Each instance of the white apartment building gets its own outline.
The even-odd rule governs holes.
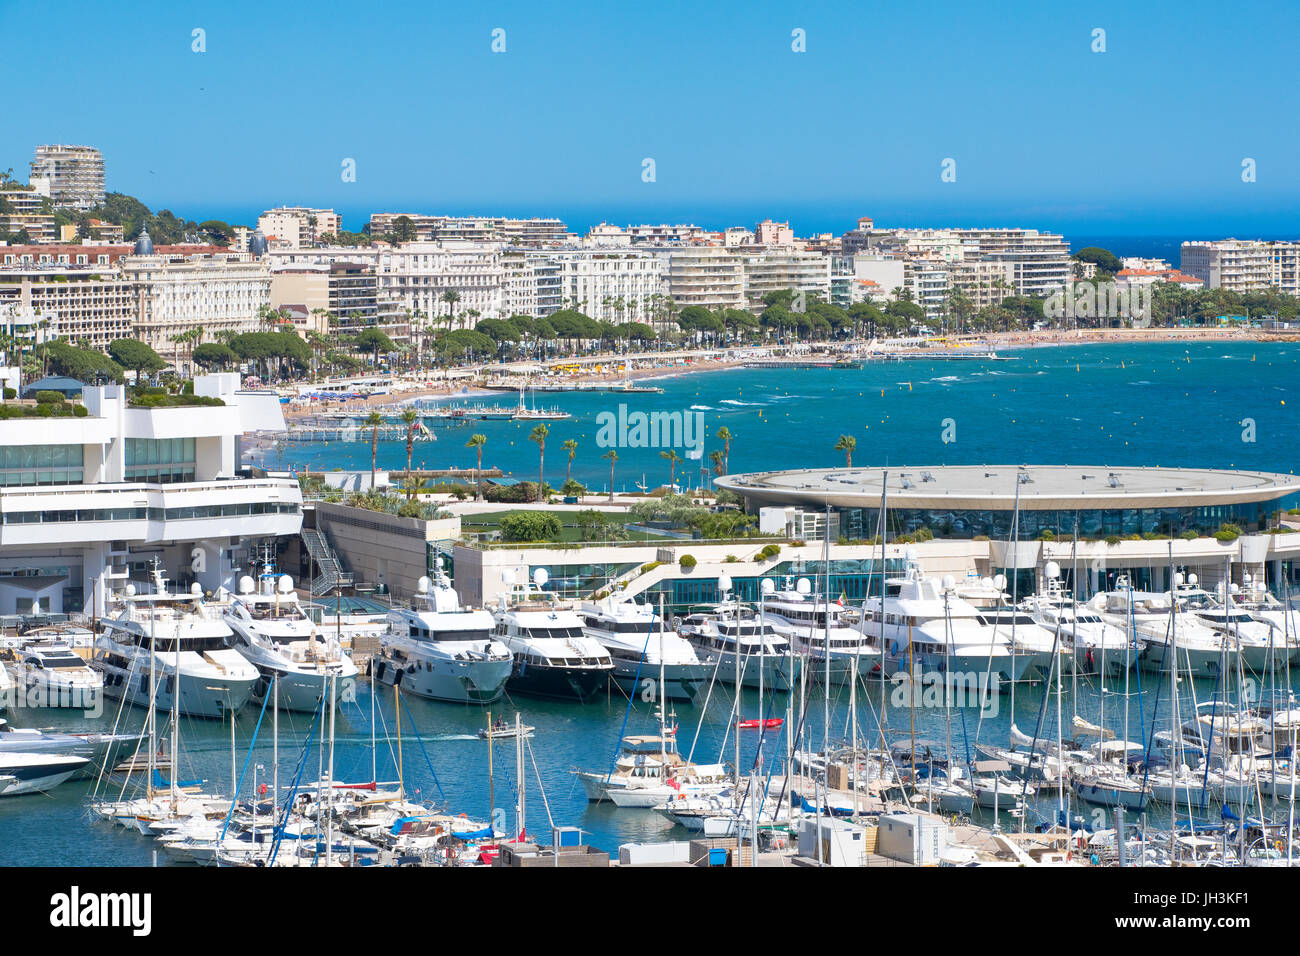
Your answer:
[[[559,267],[562,296],[561,308],[573,308],[597,320],[609,321],[618,324],[629,321],[650,322],[656,297],[664,291],[664,264],[662,258],[651,253],[629,250],[624,251],[560,250],[539,254],[534,258],[550,260]]]
[[[564,221],[554,218],[463,217],[404,213],[373,213],[369,219],[368,232],[376,240],[391,232],[397,219],[407,217],[415,228],[416,240],[425,242],[454,240],[485,243],[498,242],[527,247],[540,247],[564,242],[571,238]]]
[[[714,246],[697,246],[684,248],[663,253],[668,263],[666,273],[668,292],[678,310],[691,306],[699,306],[713,310],[729,308],[742,309],[747,307],[744,257],[738,251]]]
[[[830,258],[819,253],[777,246],[773,248],[743,250],[745,293],[748,308],[757,314],[766,307],[763,299],[768,293],[790,289],[817,296],[824,301],[830,301]]]
[[[99,150],[89,146],[71,145],[37,145],[30,169],[31,179],[48,181],[49,194],[55,205],[87,210],[103,205],[105,198],[105,169],[103,157]]]
[[[297,482],[289,478],[245,478],[239,472],[241,436],[247,431],[285,427],[276,394],[242,391],[237,374],[196,377],[194,394],[222,399],[223,407],[134,408],[121,386],[87,387],[83,399],[89,415],[83,418],[25,418],[0,421],[0,614],[61,613],[105,614],[108,596],[132,580],[143,581],[156,557],[174,585],[235,590],[238,577],[254,564],[257,542],[298,533],[301,525],[301,496]]]
[[[514,315],[537,316],[542,314],[539,310],[539,268],[546,261],[541,257],[530,257],[519,251],[506,251],[502,260],[504,276],[501,312],[505,318]],[[558,303],[552,311],[559,308]]]
[[[0,231],[12,233],[26,232],[32,243],[51,243],[57,239],[53,215],[44,211],[44,205],[51,197],[31,187],[10,186],[0,190],[0,199],[8,208],[8,213],[0,212]]]
[[[259,331],[258,309],[270,303],[271,274],[267,263],[238,252],[212,255],[125,255],[117,261],[122,278],[136,286],[140,298],[133,333],[165,357],[178,362],[185,350],[172,337],[201,325],[209,342],[218,331],[227,330],[236,334]]]
[[[1273,288],[1291,295],[1300,295],[1300,242],[1225,239],[1214,241],[1190,241],[1181,244],[1181,272],[1201,280],[1207,288],[1221,288],[1238,293]]]
[[[707,231],[692,224],[661,224],[657,225],[643,224],[628,227],[626,231],[632,242],[658,245],[665,244],[680,244],[705,241],[707,237]]]
[[[330,209],[317,209],[305,207],[281,207],[264,212],[258,219],[258,226],[271,244],[294,249],[306,248],[316,245],[322,235],[338,235],[342,228],[342,216]]]

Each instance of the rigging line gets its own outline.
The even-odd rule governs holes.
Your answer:
[[[242,788],[242,784],[252,758],[258,735],[265,713],[267,703],[273,694],[267,693],[264,697],[259,717],[252,736],[244,764],[242,768],[232,797],[230,809],[227,814],[218,841],[218,850],[225,837],[226,833],[237,804],[238,794]],[[178,767],[171,767],[172,780],[175,781]],[[252,797],[255,805],[257,800],[255,793]]]
[[[533,749],[526,736],[524,740],[524,745],[529,755],[536,778],[538,782],[538,789],[541,794],[550,825],[554,830],[555,822],[551,813],[542,778],[538,769]]]
[[[605,783],[607,787],[616,768],[618,748],[623,740],[634,699],[630,693],[615,747],[615,751],[610,764]],[[640,675],[655,621],[658,620],[658,605],[651,605],[652,616],[647,628],[646,636],[641,655],[639,659],[633,685],[634,689],[640,684]],[[612,680],[612,674],[606,678]]]
[[[701,713],[687,758],[688,763],[692,762],[694,752],[710,702],[714,687],[717,682],[717,678],[723,655],[719,651],[710,680],[705,700],[701,709]]]
[[[1047,701],[1050,696],[1048,692],[1052,683],[1052,676],[1060,665],[1059,643],[1060,637],[1059,618],[1058,626],[1053,638],[1053,666],[1046,675],[1039,713],[1037,718],[1033,740],[1029,752],[1029,759],[1022,785],[1022,791],[1020,801],[1023,805],[1026,797],[1029,779],[1029,773],[1032,769],[1033,758],[1045,718]],[[1044,748],[1043,757],[1043,775],[1046,780],[1047,762],[1047,754]],[[1058,754],[1058,764],[1062,763]],[[1014,725],[1014,713],[1011,721]]]
[[[273,866],[278,852],[283,835],[288,823],[291,810],[297,795],[301,779],[311,747],[315,725],[320,718],[327,703],[323,694],[321,705],[314,713],[313,720],[307,731],[304,741],[293,783],[283,803],[283,815],[278,823],[273,826],[273,842],[271,855],[267,863],[268,867]]]
[[[398,696],[401,704],[410,719],[411,725],[434,781],[445,806],[447,803],[447,799],[433,766],[413,715],[410,710],[406,700]]]

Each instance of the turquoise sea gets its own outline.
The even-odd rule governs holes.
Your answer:
[[[1231,467],[1294,472],[1295,410],[1300,399],[1300,345],[1193,343],[1038,348],[1015,353],[1012,362],[917,362],[873,365],[857,371],[731,371],[664,378],[664,395],[547,395],[540,401],[570,410],[575,419],[552,424],[547,450],[547,477],[563,479],[562,441],[571,437],[581,442],[573,474],[595,488],[605,488],[609,470],[595,446],[595,416],[626,402],[630,409],[703,412],[711,451],[716,429],[725,424],[734,435],[731,471],[842,464],[832,446],[840,433],[858,438],[855,464],[1066,463]],[[621,842],[686,838],[655,813],[590,805],[569,770],[608,768],[621,732],[652,732],[651,706],[637,701],[633,708],[617,693],[582,706],[518,699],[495,707],[538,728],[531,744],[542,786],[528,765],[528,830],[544,834],[551,823],[583,827],[592,843],[612,851]],[[88,819],[83,808],[90,784],[68,783],[51,794],[0,800],[0,864],[149,865],[154,842]],[[401,718],[406,789],[478,820],[489,814],[486,744],[474,737],[485,716],[478,710],[408,698]],[[360,781],[396,776],[395,713],[391,690],[379,703],[378,747],[371,751],[370,695],[364,685],[339,714],[335,776]],[[1012,702],[1004,696],[996,714],[981,717],[975,708],[952,712],[949,725],[942,710],[889,707],[883,733],[892,742],[925,739],[941,752],[950,732],[958,759],[976,742],[1006,744]],[[438,429],[438,442],[417,445],[416,461],[431,467],[471,464],[464,438],[478,430],[490,438],[483,462],[531,479],[538,456],[523,424],[483,422],[469,427]],[[181,777],[206,777],[209,788],[229,793],[231,772],[230,724],[183,718]],[[730,688],[719,686],[707,711],[679,703],[675,709],[684,751],[698,732],[697,760],[734,759],[734,738],[727,736]],[[833,688],[828,729],[819,690],[811,690],[805,728],[810,745],[844,739],[849,723],[847,688]],[[369,445],[287,446],[282,460],[315,468],[369,468]],[[1055,734],[1056,697],[1026,686],[1015,694],[1015,723],[1025,733]],[[655,449],[620,449],[616,485],[667,482],[668,468]],[[1159,692],[1154,676],[1133,674],[1128,699],[1131,739],[1149,731]],[[280,784],[291,781],[311,717],[281,715]],[[496,749],[496,803],[513,822],[514,747],[507,742]],[[858,728],[864,739],[881,739],[881,690],[875,685],[859,695]],[[1074,710],[1095,723],[1101,714],[1097,687],[1081,682],[1076,705],[1067,682],[1061,706],[1067,723]],[[41,710],[7,714],[16,726],[86,727],[82,719]],[[258,714],[247,709],[236,722],[237,761],[242,767]],[[784,712],[784,698],[762,703],[748,691],[740,709],[745,717]],[[1123,681],[1113,681],[1106,696],[1106,724],[1114,728],[1125,700]],[[785,752],[784,730],[765,735],[763,766],[770,768]],[[380,443],[380,467],[405,467],[402,443]],[[251,761],[271,770],[270,714]],[[741,768],[752,767],[759,747],[756,731],[742,733]],[[1221,690],[1198,680],[1193,688],[1201,701]],[[320,755],[312,740],[305,777],[315,773]],[[944,418],[955,422],[956,442],[942,442]],[[1253,419],[1255,442],[1243,441],[1244,419]],[[142,709],[126,714],[133,728],[144,722]],[[1167,687],[1158,714],[1167,727]],[[1056,804],[1053,793],[1041,801],[1048,814]],[[111,714],[92,724],[111,726]]]

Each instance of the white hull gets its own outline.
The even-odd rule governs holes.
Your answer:
[[[428,660],[395,662],[387,658],[376,658],[371,664],[378,682],[391,686],[396,685],[406,692],[434,700],[481,705],[490,704],[500,699],[514,666],[512,659],[493,661]]]

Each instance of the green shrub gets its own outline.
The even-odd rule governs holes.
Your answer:
[[[72,409],[74,417],[84,418],[88,416],[88,409],[83,405],[78,404],[72,406]]]
[[[560,537],[562,529],[560,521],[554,514],[540,511],[512,511],[502,516],[499,522],[499,526],[504,542],[554,541]]]
[[[733,554],[727,554],[724,559],[724,563],[737,563],[739,560],[737,556]]]
[[[64,403],[66,399],[63,393],[55,390],[38,390],[35,395],[35,399],[38,404],[45,404],[56,405]]]
[[[5,400],[11,400],[17,398],[17,391],[13,388],[5,387],[3,390],[3,396]]]
[[[1109,535],[1104,538],[1107,545],[1112,546],[1119,544],[1122,539],[1119,535]]]
[[[915,531],[914,536],[915,541],[920,542],[933,540],[934,536],[933,532],[927,527],[923,526]]]
[[[1213,536],[1220,542],[1230,542],[1235,540],[1242,535],[1242,530],[1240,526],[1233,523],[1224,522]]]
[[[648,572],[661,565],[664,562],[654,561],[641,566],[640,571],[642,573]]]
[[[758,558],[762,560],[770,559],[779,555],[781,549],[779,545],[773,543],[764,546],[758,553]]]
[[[698,563],[696,558],[690,554],[683,554],[679,559],[679,564],[682,569],[688,571],[694,568]]]
[[[1181,533],[1179,536],[1182,540],[1195,540],[1200,537],[1199,533],[1197,531],[1189,529]]]
[[[1043,541],[1056,541],[1056,534],[1050,529],[1045,528],[1040,531],[1038,536],[1038,540]]]

